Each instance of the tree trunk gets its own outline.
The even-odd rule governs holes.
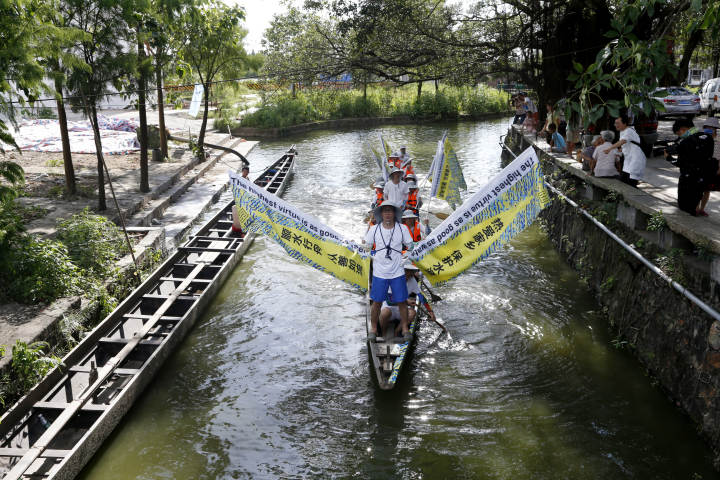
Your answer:
[[[65,175],[66,192],[68,196],[76,194],[76,183],[70,147],[66,113],[62,96],[63,89],[62,80],[56,76],[54,83],[58,95],[56,101],[58,112],[58,121],[60,128],[61,138],[63,150],[63,160]]]
[[[439,80],[435,79],[437,80],[434,80],[435,90],[436,94],[438,92],[439,88]]]
[[[689,65],[692,55],[703,38],[705,30],[701,30],[700,28],[697,28],[692,31],[686,43],[685,44],[683,54],[680,61],[676,79],[675,78],[677,84],[684,83],[688,75]]]
[[[104,160],[100,133],[98,125],[96,105],[95,107],[95,98],[90,106],[90,119],[93,130],[94,138],[98,161],[97,165],[98,175],[98,211],[103,211],[107,209],[106,203],[104,183],[104,177],[103,166]]]
[[[294,81],[291,85],[291,92],[292,98],[296,98],[296,85]]]
[[[417,87],[417,100],[419,100],[421,96],[422,88],[422,81],[419,81]]]
[[[164,100],[162,82],[163,84],[162,71],[159,52],[156,57],[156,79],[158,103],[158,112],[160,143],[163,158],[167,158],[168,154],[167,137],[166,137],[164,113]]]
[[[146,111],[146,91],[147,83],[145,67],[143,64],[145,57],[144,47],[138,34],[137,41],[137,45],[139,61],[139,74],[140,76],[139,81],[138,104],[140,127],[140,133],[139,137],[141,146],[140,153],[140,171],[141,175],[140,182],[140,192],[150,192],[149,181],[148,150],[148,133]]]
[[[367,99],[367,82],[364,82],[363,85],[363,100],[366,101]]]
[[[201,162],[205,160],[204,144],[204,140],[208,116],[209,108],[209,102],[210,82],[204,82],[203,86],[205,101],[204,107],[203,118],[198,138],[198,144],[200,156],[199,160],[202,161]]]

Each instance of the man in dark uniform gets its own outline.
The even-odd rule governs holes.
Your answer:
[[[678,143],[665,150],[664,154],[667,159],[680,168],[680,176],[678,182],[678,205],[680,209],[696,217],[705,187],[706,182],[710,180],[708,176],[710,163],[713,152],[713,138],[706,133],[698,131],[690,119],[678,119],[673,126],[673,131],[678,137]]]

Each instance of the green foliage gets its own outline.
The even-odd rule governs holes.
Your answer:
[[[706,261],[712,261],[714,257],[714,254],[711,247],[709,240],[705,239],[700,241],[694,245],[694,252],[698,257],[700,259]]]
[[[7,248],[0,259],[0,283],[3,287],[2,294],[13,300],[23,303],[30,303],[47,302],[66,295],[75,294],[81,290],[83,282],[81,270],[72,262],[64,245],[58,241],[40,239],[30,235],[16,235]]]
[[[49,350],[49,346],[47,342],[35,342],[28,345],[24,342],[18,340],[12,349],[12,357],[11,366],[13,374],[17,377],[18,388],[22,388],[23,391],[27,390],[37,383],[52,369],[61,363],[58,357],[45,355],[45,349]]]
[[[656,258],[656,263],[661,270],[671,277],[678,283],[683,285],[686,283],[685,268],[682,260],[684,253],[682,249],[677,248],[673,248],[665,255],[661,255]]]
[[[8,161],[0,161],[0,180],[4,180],[4,182],[0,184],[0,203],[6,203],[16,198],[19,194],[19,188],[24,182],[24,171],[21,166],[14,162]]]
[[[453,119],[464,113],[474,116],[505,111],[507,107],[507,96],[503,93],[491,88],[454,87],[444,86],[436,92],[425,92],[418,98],[414,86],[407,86],[398,88],[368,87],[366,98],[361,90],[313,90],[297,92],[295,99],[289,92],[279,93],[267,99],[257,111],[244,117],[241,121],[241,126],[268,128],[283,127],[316,121],[343,118],[391,116],[408,116],[415,118]]]
[[[665,219],[663,213],[659,211],[653,214],[648,220],[647,231],[661,231],[665,228],[667,224]]]
[[[61,158],[54,158],[47,160],[45,163],[46,166],[51,167],[62,167],[63,165],[63,159]]]
[[[113,223],[103,216],[93,214],[86,207],[81,213],[75,214],[68,219],[58,223],[57,232],[57,238],[64,243],[73,262],[81,268],[91,271],[102,279],[109,274],[114,262],[127,252],[127,246],[120,229]]]

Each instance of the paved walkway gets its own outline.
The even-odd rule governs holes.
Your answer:
[[[679,169],[666,161],[663,155],[648,158],[646,166],[645,177],[644,181],[639,184],[638,188],[670,206],[677,207],[677,184],[679,176]],[[706,210],[710,217],[701,218],[706,223],[715,226],[720,234],[720,192],[712,192]],[[677,138],[672,132],[673,120],[660,120],[658,130],[660,140],[671,140]],[[545,151],[549,152],[549,145],[542,139],[538,138],[536,144]],[[695,124],[700,128],[707,117],[702,116],[695,119]],[[556,157],[566,159],[571,158],[567,155],[559,154],[552,154]]]

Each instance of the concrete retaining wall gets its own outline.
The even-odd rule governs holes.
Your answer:
[[[610,329],[617,333],[617,341],[632,352],[673,402],[689,416],[715,452],[714,465],[720,467],[720,323],[704,312],[641,263],[567,202],[555,197],[553,202],[540,216],[555,247],[587,282],[606,311]],[[615,180],[599,179],[588,181],[587,175],[578,168],[536,148],[549,181],[576,201],[619,236],[651,260],[662,259],[660,268],[715,309],[720,311],[720,291],[717,287],[717,261],[711,253],[718,251],[717,244],[707,238],[700,256],[692,252],[693,244],[703,237],[686,222],[695,219],[654,201],[651,196]],[[529,141],[512,128],[505,142],[517,153],[528,147]],[[659,231],[648,231],[648,218],[659,211],[663,212],[669,226]]]

